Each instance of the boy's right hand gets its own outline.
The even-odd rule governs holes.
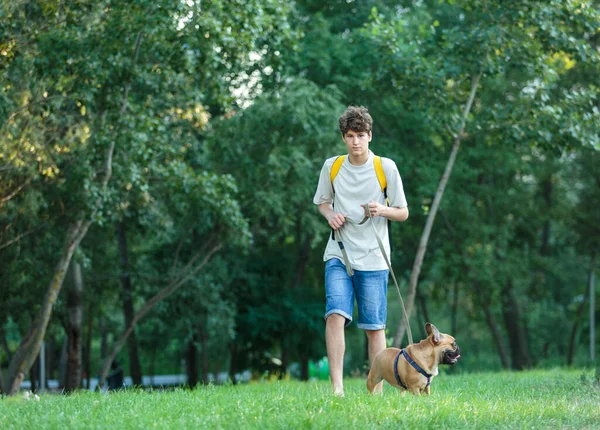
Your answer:
[[[332,229],[336,230],[340,228],[344,225],[345,221],[345,218],[343,214],[335,212],[333,212],[327,217],[328,221],[328,222]]]

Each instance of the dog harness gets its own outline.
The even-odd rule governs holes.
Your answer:
[[[397,355],[394,361],[394,373],[397,383],[402,387],[408,391],[408,387],[401,381],[397,369],[397,365],[400,355],[403,355],[408,362],[421,374],[427,378],[427,382],[426,386],[430,385],[432,375],[424,371],[408,354],[403,348]]]

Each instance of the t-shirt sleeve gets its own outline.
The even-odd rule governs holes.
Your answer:
[[[402,181],[397,166],[393,160],[386,158],[382,158],[382,163],[387,182],[387,194],[390,206],[394,207],[403,208],[408,206],[405,195]]]
[[[333,203],[333,188],[331,184],[330,177],[330,172],[331,164],[328,159],[323,165],[320,174],[317,189],[313,199],[313,204],[318,205],[325,203]]]

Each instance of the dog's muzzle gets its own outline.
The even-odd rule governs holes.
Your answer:
[[[454,351],[450,350],[446,350],[443,355],[442,363],[445,364],[452,365],[456,364],[457,361],[460,356],[460,347],[459,349],[458,345]]]

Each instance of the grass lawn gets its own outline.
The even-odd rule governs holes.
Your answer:
[[[23,395],[0,399],[0,429],[53,428],[183,428],[272,429],[287,428],[346,429],[381,428],[475,428],[600,429],[600,387],[592,383],[593,371],[555,369],[516,373],[496,373],[449,375],[441,374],[433,380],[431,396],[399,395],[397,390],[385,384],[383,396],[368,396],[364,379],[346,379],[346,398],[333,397],[327,382],[289,382],[259,383],[237,386],[207,386],[193,390],[155,391],[133,390],[105,394],[84,392],[67,396],[46,394],[35,400],[26,400]]]

